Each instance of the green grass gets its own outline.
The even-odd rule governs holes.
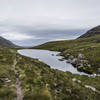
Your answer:
[[[17,56],[19,60],[17,66],[17,68],[20,72],[20,79],[22,82],[22,88],[24,92],[25,96],[24,97],[25,100],[29,99],[30,100],[98,100],[99,97],[100,99],[100,94],[97,93],[92,91],[92,90],[85,88],[84,85],[87,84],[93,86],[99,90],[100,88],[99,81],[100,83],[100,78],[96,77],[97,78],[90,78],[87,76],[74,75],[68,72],[64,72],[52,69],[48,66],[45,64],[41,62],[36,59],[31,59],[23,56],[17,55]],[[74,78],[81,80],[82,82],[81,84],[72,81],[73,77]]]
[[[15,90],[15,85],[14,87],[15,82],[15,78],[12,66],[14,57],[13,58],[13,53],[16,52],[11,49],[5,48],[0,47],[0,100],[14,100],[15,96],[16,98],[16,93],[14,92]],[[11,80],[11,82],[6,82],[5,79]]]
[[[51,69],[50,66],[49,66],[38,60],[19,55],[16,51],[18,49],[14,49],[4,48],[0,47],[0,100],[13,100],[16,98],[15,87],[15,78],[14,71],[12,67],[13,62],[15,58],[14,59],[15,56],[13,55],[17,54],[17,58],[18,62],[16,66],[18,71],[19,71],[20,75],[21,86],[24,94],[24,100],[99,100],[100,98],[100,94],[91,90],[92,89],[85,88],[84,85],[89,85],[95,87],[99,92],[100,90],[100,78],[98,77],[90,77],[83,75],[83,76],[72,74],[69,72],[65,72],[57,70]],[[98,64],[97,62],[99,59],[99,43],[94,42],[92,41],[98,38],[99,40],[99,37],[92,37],[94,38],[86,39],[81,39],[68,41],[63,41],[53,42],[47,43],[38,47],[35,48],[38,48],[52,50],[58,51],[62,52],[62,55],[65,55],[66,53],[70,53],[75,56],[77,56],[77,51],[80,49],[84,48],[84,50],[83,52],[89,61],[97,66],[96,64]],[[87,55],[94,54],[92,53],[97,54],[96,57],[96,63],[93,63],[93,61],[91,57],[87,57]],[[1,81],[7,78],[12,81],[8,83],[4,82],[6,81]],[[73,78],[77,78],[76,79],[81,81],[81,83],[76,82],[72,81]],[[94,45],[97,46],[97,47],[93,49],[89,49],[89,47]],[[92,71],[94,68],[94,66],[91,67],[93,68]],[[90,50],[88,53],[88,49]]]

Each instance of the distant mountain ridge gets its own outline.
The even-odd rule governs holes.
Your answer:
[[[86,38],[96,35],[100,35],[100,25],[97,26],[91,29],[84,34],[79,37],[80,38]]]
[[[17,48],[18,46],[14,44],[10,41],[0,36],[0,46],[4,47],[13,48]]]

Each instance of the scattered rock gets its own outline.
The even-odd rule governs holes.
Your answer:
[[[9,80],[5,82],[7,82],[8,83],[12,81],[10,80]]]
[[[91,65],[89,64],[86,65],[89,67],[91,67]]]
[[[92,46],[90,47],[91,49],[96,48],[96,46]]]
[[[71,80],[75,82],[75,81],[78,79],[74,78]]]
[[[3,80],[7,83],[11,82],[12,81],[7,78],[6,78]]]
[[[54,56],[54,54],[51,55]]]
[[[90,89],[95,92],[97,90],[93,87],[88,85],[85,85],[85,87]]]
[[[69,55],[69,59],[73,60],[74,58],[75,57],[71,55],[70,57]]]
[[[65,54],[69,52],[67,51],[70,49],[68,49],[64,51]]]
[[[80,60],[82,63],[87,64],[88,64],[88,60]]]
[[[72,61],[73,60],[69,59],[68,58],[67,63],[71,63]]]
[[[98,72],[100,72],[100,68],[98,68]]]
[[[76,59],[75,57],[71,62],[71,64],[76,65],[78,61],[77,57]]]
[[[70,55],[71,54],[66,54],[65,56],[67,59]]]
[[[57,60],[61,61],[64,61],[66,59],[62,58]]]
[[[100,40],[93,40],[93,42],[99,43],[100,41]]]
[[[79,80],[76,81],[79,83],[81,83],[81,81]]]
[[[79,49],[78,52],[83,52],[85,50],[83,49]]]
[[[57,86],[57,83],[52,84],[55,86]]]
[[[95,77],[98,75],[96,74],[91,75],[94,77]]]
[[[81,83],[81,81],[76,79],[77,78],[73,78],[72,81],[75,82]]]
[[[78,69],[83,68],[85,66],[82,64],[81,63],[78,67]]]
[[[60,56],[62,54],[60,53],[59,53],[55,56]]]
[[[83,70],[85,71],[86,70],[86,67],[91,67],[91,65],[89,63],[88,60],[86,60],[86,58],[85,58],[84,54],[80,53],[79,53],[77,58],[74,58],[75,57],[69,54],[66,54],[66,56],[68,57],[67,63],[69,63],[72,64],[74,67],[77,67],[77,68],[79,71],[83,71]],[[69,56],[69,57],[68,57]]]
[[[78,59],[83,60],[85,59],[85,56],[83,54],[79,53],[78,55]]]

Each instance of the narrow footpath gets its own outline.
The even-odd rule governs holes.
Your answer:
[[[24,95],[23,94],[21,86],[21,82],[19,78],[19,74],[20,75],[17,69],[16,70],[17,58],[15,54],[15,58],[13,66],[14,71],[16,80],[15,87],[16,85],[16,89],[17,99],[15,100],[23,100]]]

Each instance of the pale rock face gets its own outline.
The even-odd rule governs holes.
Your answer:
[[[88,85],[85,85],[85,87],[91,89],[92,91],[96,91],[97,90],[93,87]]]

